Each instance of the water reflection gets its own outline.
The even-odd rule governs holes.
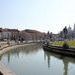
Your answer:
[[[68,71],[69,72],[68,66],[69,68],[69,63],[71,63],[75,64],[75,59],[71,57],[67,57],[53,53],[52,53],[45,51],[44,52],[44,60],[46,61],[47,60],[48,66],[49,69],[50,67],[51,56],[52,57],[54,57],[60,60],[62,60],[62,61],[64,65],[64,69],[63,67],[64,71],[63,69],[63,75],[69,75]],[[47,57],[47,59],[45,58]]]
[[[40,50],[37,48],[41,48],[41,45],[40,44],[36,44],[34,45],[22,46],[23,47],[14,48],[14,49],[9,51],[2,55],[0,55],[0,60],[1,60],[3,56],[7,56],[8,62],[9,63],[11,58],[13,57],[11,56],[15,56],[14,55],[18,57],[19,59],[20,53],[28,55],[29,54],[33,54],[38,52],[36,51]]]
[[[17,48],[15,48],[12,50],[0,56],[0,60],[5,64],[10,67],[13,71],[17,73],[17,75],[75,75],[75,71],[74,73],[75,67],[75,60],[74,58],[62,56],[54,53],[52,53],[45,51],[42,49],[40,44],[35,44],[37,45],[30,45]]]

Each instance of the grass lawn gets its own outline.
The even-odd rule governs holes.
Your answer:
[[[55,46],[63,46],[64,42],[65,41],[57,41],[52,44]],[[67,41],[67,43],[69,46],[70,47],[75,47],[75,40],[69,40],[71,41]]]

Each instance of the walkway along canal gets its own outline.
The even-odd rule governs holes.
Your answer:
[[[44,51],[41,47],[40,44],[36,44],[34,45],[23,46],[21,47],[15,48],[12,50],[11,50],[0,56],[0,61],[4,63],[6,65],[13,71],[17,74],[15,75],[75,75],[75,59],[70,57],[66,57],[61,55],[59,55],[52,53]]]

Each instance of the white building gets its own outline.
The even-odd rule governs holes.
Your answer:
[[[75,31],[75,25],[74,23],[74,27],[73,31]]]
[[[71,33],[72,31],[71,26],[70,28],[70,24],[68,28],[68,33]]]
[[[10,31],[7,29],[2,29],[2,38],[5,39],[10,39],[12,35]]]

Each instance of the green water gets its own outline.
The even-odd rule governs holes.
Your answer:
[[[17,74],[15,75],[75,75],[75,60],[74,58],[66,57],[52,53],[46,52],[42,49],[40,45],[36,44],[37,45],[31,45],[24,47],[20,47],[15,49],[15,48],[12,50],[6,53],[0,57],[1,62],[2,62],[6,65],[13,71]]]

